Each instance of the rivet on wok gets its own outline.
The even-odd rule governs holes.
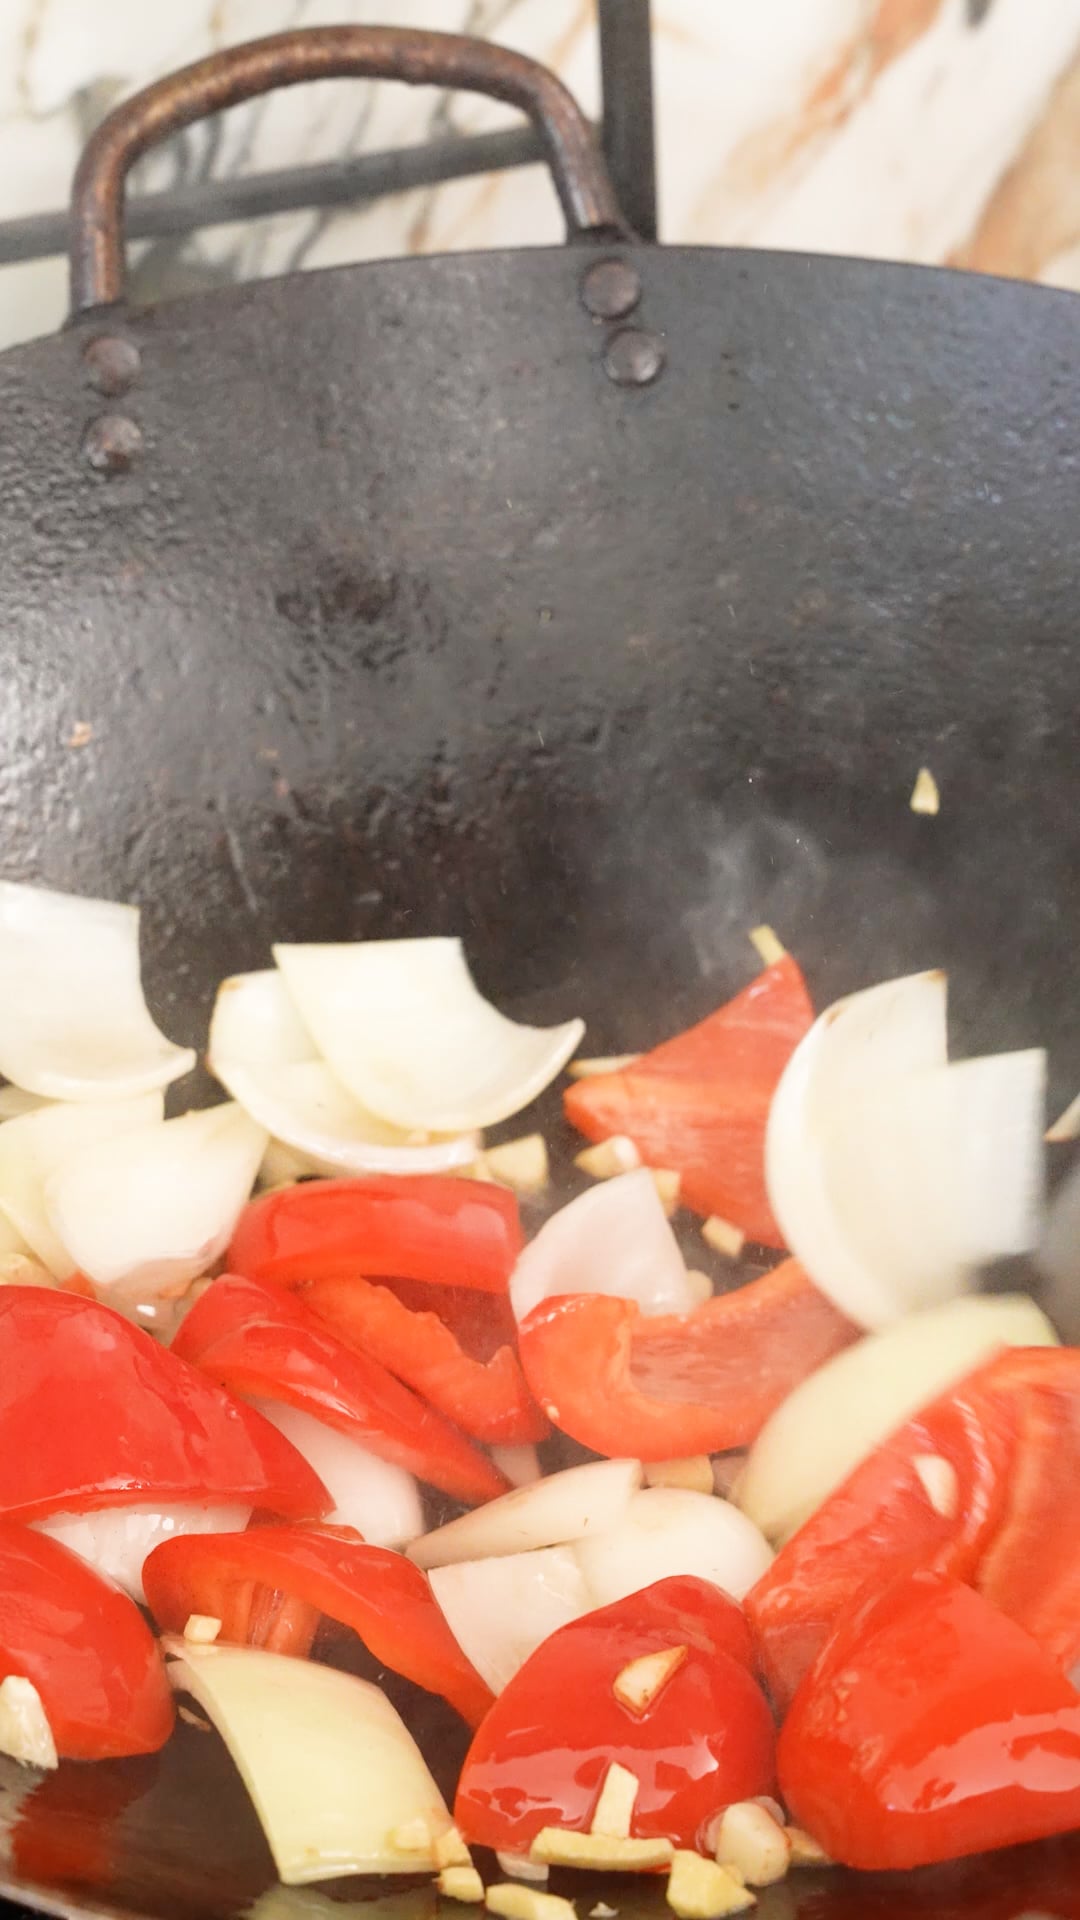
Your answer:
[[[83,438],[83,453],[89,465],[97,471],[108,473],[126,472],[142,451],[143,438],[141,430],[133,420],[121,414],[106,414],[90,424]]]
[[[141,368],[141,358],[138,346],[123,337],[102,335],[88,342],[82,355],[90,383],[104,394],[113,396],[127,391],[138,379]]]
[[[595,318],[601,320],[612,320],[624,317],[632,311],[641,297],[641,283],[637,271],[626,262],[616,257],[592,263],[582,278],[580,291],[582,301],[587,311]]]
[[[665,363],[665,352],[662,340],[656,334],[634,328],[620,329],[609,341],[604,354],[604,369],[616,384],[626,386],[645,386],[657,378]]]

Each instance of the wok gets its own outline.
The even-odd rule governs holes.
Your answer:
[[[802,960],[819,1003],[866,981],[935,963],[949,967],[959,1048],[1052,1044],[1053,1097],[1070,1097],[1080,1076],[1080,761],[1076,726],[1080,308],[1073,296],[951,273],[798,255],[638,245],[624,228],[581,115],[555,78],[515,54],[449,36],[342,27],[276,37],[201,63],[122,106],[94,136],[75,181],[72,322],[62,334],[0,356],[0,577],[2,581],[0,818],[5,876],[141,903],[150,1002],[174,1039],[199,1043],[218,978],[264,962],[270,941],[460,932],[483,987],[518,1017],[587,1016],[590,1052],[625,1050],[705,1013],[750,976],[749,925],[771,921]],[[123,302],[123,176],[136,153],[181,124],[273,85],[345,72],[457,84],[513,100],[541,127],[570,233],[566,248],[397,260],[249,285],[138,313]],[[158,1760],[61,1771],[33,1789],[13,1765],[1,1776],[3,1889],[39,1908],[180,1916],[328,1914],[321,1893],[272,1893],[268,1855],[216,1742],[186,1726]],[[761,1917],[1080,1915],[1080,1847],[1068,1841],[908,1877],[807,1876],[761,1897]],[[659,1890],[597,1884],[586,1891],[625,1912],[663,1908]],[[906,804],[920,765],[940,783],[941,814],[921,819]],[[378,1895],[379,1911],[409,1920],[434,1904],[429,1888]]]

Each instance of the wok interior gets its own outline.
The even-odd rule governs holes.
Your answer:
[[[867,982],[933,964],[948,968],[956,1051],[1049,1044],[1052,1103],[1065,1104],[1080,1078],[1080,1002],[1075,987],[1080,818],[1074,720],[1075,447],[1080,421],[1072,300],[1028,289],[851,263],[642,249],[645,312],[668,341],[668,366],[655,388],[629,395],[606,382],[571,252],[404,263],[268,284],[124,320],[144,350],[145,470],[104,484],[73,457],[88,407],[77,336],[41,343],[0,362],[9,431],[0,450],[10,755],[0,783],[8,875],[142,903],[150,1003],[173,1038],[201,1044],[215,984],[225,973],[266,964],[270,941],[460,932],[481,987],[510,1013],[545,1020],[583,1013],[593,1054],[643,1046],[714,1008],[754,972],[747,928],[769,921],[802,962],[818,1005]],[[160,1757],[60,1772],[39,1784],[0,1762],[3,1858],[35,1899],[152,1915],[319,1915],[323,1894],[275,1890],[259,1830],[215,1738],[187,1725]],[[810,1876],[761,1895],[760,1915],[996,1915],[1075,1908],[1080,1843],[1065,1841],[891,1881]],[[590,1879],[585,1896],[627,1912],[664,1906],[662,1888]],[[409,1709],[426,1749],[451,1753],[451,1732],[429,1701]],[[942,814],[922,820],[906,804],[920,765],[940,781]],[[387,1915],[433,1911],[427,1886],[375,1895]],[[84,719],[94,737],[79,749],[63,745]]]

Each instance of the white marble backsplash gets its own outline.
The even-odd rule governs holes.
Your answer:
[[[967,265],[1080,287],[1080,0],[653,0],[662,235],[667,241],[778,246]],[[591,114],[599,110],[593,0],[0,0],[0,220],[63,206],[80,143],[108,106],[142,84],[213,49],[288,27],[345,20],[474,31],[529,52],[556,68]],[[562,233],[554,197],[543,169],[532,168],[401,195],[356,209],[288,215],[144,245],[132,253],[136,291],[146,299],[247,277],[412,251],[552,242]],[[331,82],[278,94],[195,129],[143,163],[140,184],[154,188],[339,156],[506,124],[514,117],[483,99],[380,84]],[[53,259],[0,269],[0,346],[54,329],[64,316],[65,263]]]

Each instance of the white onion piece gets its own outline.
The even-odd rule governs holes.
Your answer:
[[[45,1187],[53,1175],[78,1152],[97,1144],[161,1127],[165,1103],[159,1091],[132,1098],[105,1102],[53,1103],[0,1124],[0,1214],[58,1279],[70,1278],[77,1265],[57,1232],[46,1206]]]
[[[906,1311],[953,1297],[971,1286],[981,1263],[1032,1247],[1038,1235],[1042,1196],[1042,1112],[1046,1057],[1038,1050],[945,1064],[945,976],[933,973],[887,983],[839,1002],[819,1019],[793,1055],[772,1102],[766,1144],[766,1170],[770,1199],[786,1243],[822,1291],[851,1318],[866,1327],[882,1326]]]
[[[1027,1295],[965,1297],[916,1313],[845,1348],[801,1382],[766,1422],[752,1446],[732,1497],[772,1540],[786,1540],[881,1441],[940,1394],[1003,1347],[1056,1345],[1056,1334],[1047,1318]]]
[[[248,1199],[268,1137],[237,1105],[226,1103],[84,1149],[65,1162],[46,1184],[46,1203],[55,1232],[77,1267],[99,1287],[118,1288],[125,1298],[144,1300],[177,1289],[206,1271],[226,1248],[238,1215]]]
[[[244,1531],[252,1512],[249,1506],[225,1503],[160,1506],[141,1504],[70,1513],[60,1512],[32,1524],[36,1530],[56,1540],[126,1591],[139,1604],[146,1604],[141,1572],[147,1555],[163,1540],[178,1535]]]
[[[354,1874],[416,1872],[435,1868],[434,1839],[450,1829],[451,1817],[416,1744],[390,1702],[374,1685],[326,1666],[259,1649],[221,1645],[196,1646],[171,1636],[165,1644],[173,1686],[192,1695],[216,1726],[231,1755],[261,1823],[280,1879],[290,1885]],[[433,1845],[424,1851],[406,1850],[394,1842],[396,1831],[426,1822]]]
[[[567,1204],[546,1221],[518,1259],[510,1283],[510,1300],[519,1323],[544,1298],[573,1293],[596,1293],[633,1299],[644,1314],[684,1314],[699,1302],[649,1169],[638,1169],[599,1183]]]
[[[595,1607],[607,1605],[670,1575],[693,1575],[708,1580],[739,1601],[773,1560],[771,1549],[756,1525],[734,1506],[707,1494],[681,1489],[659,1487],[637,1492],[630,1501],[624,1518],[613,1529],[576,1542],[575,1551]]]
[[[301,1015],[329,1067],[364,1107],[401,1127],[453,1133],[470,1131],[506,1119],[528,1105],[558,1074],[579,1043],[585,1027],[579,1019],[546,1030],[511,1022],[484,999],[471,979],[460,941],[451,937],[332,945],[280,945],[273,952]]]
[[[549,1635],[591,1609],[591,1597],[573,1547],[562,1546],[488,1559],[465,1561],[436,1568],[430,1574],[431,1587],[452,1633],[465,1654],[493,1691],[499,1693],[529,1656]]]
[[[326,1518],[329,1524],[353,1526],[370,1545],[397,1549],[416,1536],[423,1523],[423,1503],[416,1480],[405,1469],[380,1457],[311,1415],[280,1402],[256,1400],[252,1403],[302,1454],[329,1492],[335,1508]]]
[[[279,971],[269,970],[227,978],[219,989],[210,1030],[208,1065],[234,1099],[277,1140],[303,1154],[307,1170],[319,1173],[432,1173],[472,1164],[480,1148],[475,1131],[417,1141],[415,1131],[395,1126],[363,1108],[320,1057]]]
[[[464,1560],[477,1560],[555,1546],[609,1529],[619,1521],[642,1481],[642,1465],[636,1460],[603,1460],[574,1467],[517,1488],[415,1540],[408,1548],[409,1557],[426,1570]]]
[[[197,1055],[168,1041],[154,1023],[143,996],[139,960],[139,914],[137,908],[0,881],[0,1071],[19,1087],[52,1099],[83,1100],[129,1097],[163,1087],[193,1069]]]

